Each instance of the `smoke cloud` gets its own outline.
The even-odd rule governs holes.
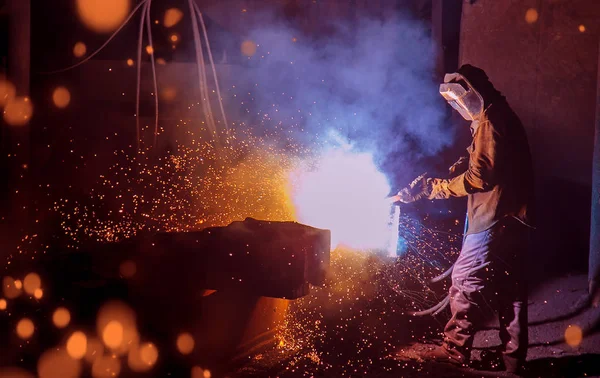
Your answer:
[[[396,170],[415,163],[418,159],[435,154],[453,141],[453,131],[445,124],[445,104],[438,93],[438,82],[434,81],[435,54],[432,42],[423,23],[401,15],[395,15],[385,20],[366,17],[351,24],[338,22],[332,24],[327,37],[315,37],[306,35],[286,21],[277,19],[271,15],[266,15],[246,35],[242,50],[248,55],[245,69],[240,77],[233,78],[243,99],[243,106],[248,123],[286,130],[297,139],[307,143],[330,143],[331,130],[345,138],[358,150],[372,152],[378,164]]]

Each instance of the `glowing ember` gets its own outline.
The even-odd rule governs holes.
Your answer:
[[[178,337],[176,342],[177,348],[180,353],[185,355],[189,354],[193,351],[195,343],[194,339],[190,333],[181,333]]]
[[[73,52],[74,56],[79,58],[85,55],[87,51],[87,49],[86,45],[82,42],[78,42],[74,45]]]
[[[9,299],[13,299],[21,295],[22,291],[21,286],[20,288],[18,283],[21,282],[17,280],[15,281],[12,277],[8,276],[5,276],[2,281],[2,285],[4,296]]]
[[[70,313],[67,309],[63,307],[58,307],[55,311],[52,318],[54,325],[58,328],[65,328],[69,323],[71,318]]]
[[[248,57],[252,56],[256,53],[257,49],[257,45],[252,41],[248,40],[242,42],[241,46],[241,50],[242,54]]]
[[[43,296],[43,290],[39,288],[37,290],[36,288],[33,294],[36,299],[41,299]]]
[[[87,349],[87,337],[83,332],[77,331],[72,334],[69,338],[66,345],[66,349],[70,357],[76,359],[82,359],[86,355]]]
[[[581,328],[579,326],[575,325],[569,325],[567,329],[565,331],[565,340],[568,345],[572,347],[576,347],[580,345],[582,341],[583,337],[583,332]]]
[[[104,329],[102,336],[105,343],[109,348],[114,349],[120,347],[123,341],[123,326],[117,321],[110,321]]]
[[[536,9],[532,8],[531,8],[527,10],[525,15],[525,19],[527,23],[531,24],[535,23],[538,19],[539,15]]]
[[[332,248],[341,243],[353,248],[366,249],[383,248],[389,240],[388,223],[390,214],[390,205],[384,200],[391,190],[387,178],[377,169],[371,154],[353,152],[345,148],[327,151],[312,165],[306,165],[292,173],[293,191],[293,201],[299,222],[313,226],[332,230]]]
[[[35,328],[33,323],[30,319],[26,318],[24,318],[19,321],[17,325],[16,330],[17,333],[20,338],[25,340],[29,339],[33,335],[34,331]]]
[[[38,362],[38,374],[40,378],[46,378],[79,377],[82,369],[81,362],[70,357],[66,350],[62,349],[52,348],[43,353]]]
[[[34,273],[30,273],[25,277],[24,282],[24,288],[26,293],[33,295],[37,289],[41,288],[41,280],[38,274]]]
[[[183,17],[183,12],[180,10],[176,8],[170,8],[165,12],[164,19],[163,23],[165,27],[169,28],[174,26],[178,23],[180,22]]]
[[[64,87],[58,87],[54,90],[53,95],[53,97],[52,97],[54,105],[59,108],[63,108],[67,107],[70,102],[71,96],[70,97],[70,92]]]
[[[139,336],[134,312],[129,306],[121,302],[113,301],[104,304],[99,311],[96,321],[96,325],[97,333],[102,339],[107,348],[111,350],[111,353],[119,356],[124,355],[135,345],[139,342]]]
[[[105,0],[101,1],[95,0],[77,0],[77,10],[82,22],[89,28],[95,32],[104,33],[110,32],[116,30],[126,18],[130,9],[130,0]]]
[[[149,366],[153,366],[156,362],[158,358],[158,351],[156,347],[153,343],[147,343],[143,345],[139,348],[140,357],[143,363]]]
[[[33,107],[31,102],[28,97],[16,97],[7,102],[4,111],[4,119],[7,124],[14,126],[22,126],[28,123],[32,115],[33,111]]]
[[[191,378],[210,378],[211,376],[211,374],[209,370],[203,369],[202,368],[198,366],[194,366],[191,371]]]

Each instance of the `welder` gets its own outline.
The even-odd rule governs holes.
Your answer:
[[[531,156],[525,131],[521,122],[500,92],[496,90],[483,70],[471,65],[464,65],[455,73],[447,74],[439,90],[444,99],[466,120],[470,121],[472,142],[468,149],[468,164],[463,173],[450,179],[419,177],[397,195],[400,201],[407,203],[423,198],[432,200],[468,196],[467,223],[461,251],[452,271],[452,283],[449,291],[451,318],[444,328],[444,339],[441,346],[423,344],[413,345],[410,350],[424,360],[435,360],[463,365],[469,362],[474,335],[485,320],[485,314],[493,310],[499,317],[502,358],[506,371],[513,372],[520,370],[525,361],[528,343],[527,316],[527,292],[524,274],[524,262],[528,248],[530,230],[532,226],[533,172]]]

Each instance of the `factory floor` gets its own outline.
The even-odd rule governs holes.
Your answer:
[[[525,373],[523,375],[527,377],[600,377],[600,308],[591,308],[585,301],[587,290],[587,277],[582,274],[559,277],[549,280],[534,288],[529,299],[529,333],[530,345]],[[303,366],[297,359],[292,363],[284,359],[278,360],[276,355],[265,353],[260,364],[249,363],[238,372],[240,376],[303,377],[332,377],[337,376],[390,378],[395,377],[512,377],[513,375],[498,371],[469,368],[457,368],[443,363],[420,363],[394,360],[393,356],[375,361],[366,371],[350,373],[342,368],[350,361],[339,361],[339,367],[334,362],[326,371],[322,371],[316,366]],[[490,329],[478,333],[475,340],[473,353],[474,365],[478,363],[481,353],[494,348],[500,343],[496,330]],[[438,319],[436,324],[440,326],[445,319]],[[322,345],[323,350],[329,350],[328,346]]]

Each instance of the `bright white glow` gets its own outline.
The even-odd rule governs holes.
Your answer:
[[[372,154],[352,151],[347,145],[326,152],[310,163],[303,164],[291,174],[292,198],[298,221],[307,225],[332,230],[332,249],[341,244],[352,248],[361,249],[385,248],[390,241],[389,223],[390,217],[390,204],[385,199],[390,190],[390,186],[384,174],[379,171],[373,160]]]

